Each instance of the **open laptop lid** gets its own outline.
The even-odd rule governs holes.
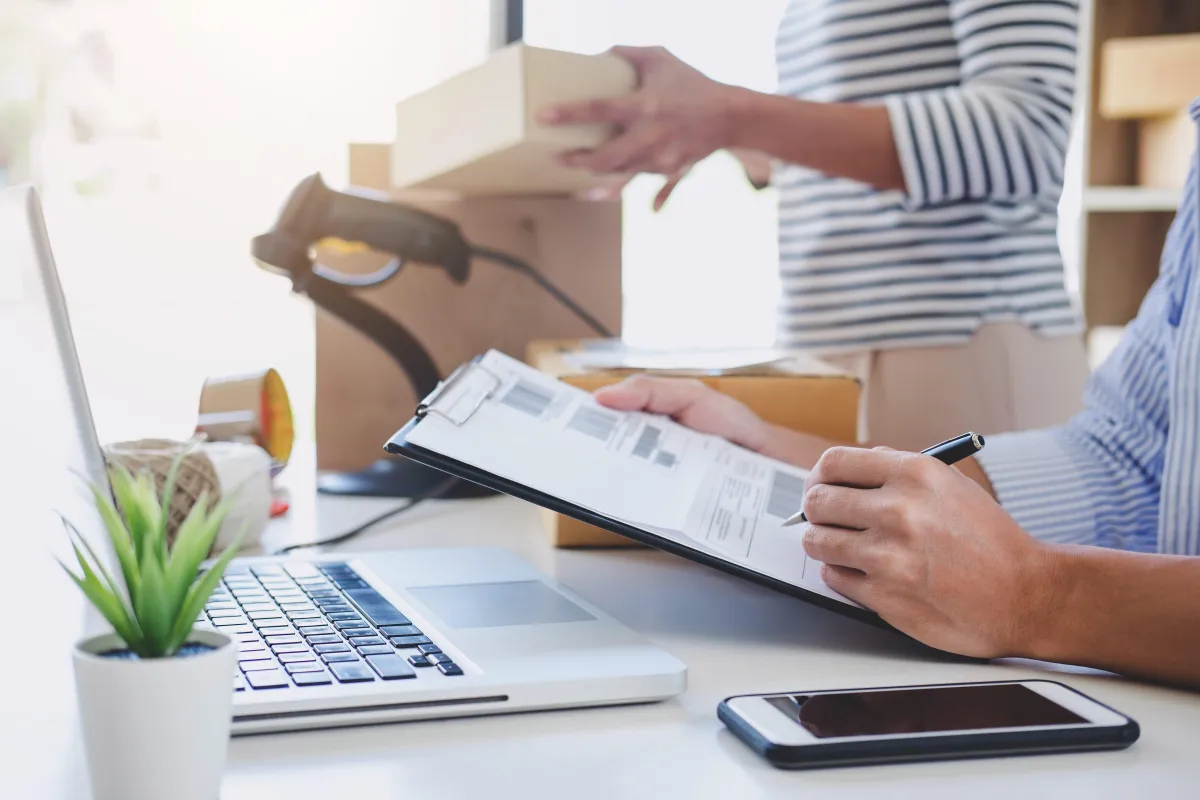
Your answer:
[[[0,190],[0,443],[0,494],[7,512],[15,508],[23,526],[9,535],[46,537],[45,547],[62,554],[68,539],[54,512],[60,512],[77,527],[99,557],[112,567],[115,561],[101,524],[90,503],[81,477],[108,488],[102,451],[98,443],[61,286],[49,243],[38,195],[30,185]]]

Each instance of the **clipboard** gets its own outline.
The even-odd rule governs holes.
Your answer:
[[[649,531],[601,514],[546,493],[409,442],[407,437],[429,414],[436,414],[460,426],[493,395],[485,388],[454,415],[433,407],[438,398],[453,388],[472,370],[479,370],[494,379],[493,392],[499,389],[502,380],[485,369],[477,358],[461,366],[418,406],[414,417],[392,436],[384,447],[388,453],[405,457],[453,476],[596,526],[651,547],[802,600],[831,611],[907,637],[869,610],[837,601],[791,583],[768,576],[697,548],[693,548]]]

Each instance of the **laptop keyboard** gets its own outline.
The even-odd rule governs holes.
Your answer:
[[[240,673],[234,680],[233,691],[250,691],[415,678],[415,669],[434,669],[446,676],[463,675],[462,669],[391,603],[367,583],[347,564],[338,562],[299,562],[253,566],[230,565],[199,621],[232,638],[238,644]]]

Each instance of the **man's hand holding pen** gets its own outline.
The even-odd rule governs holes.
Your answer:
[[[726,438],[752,450],[811,469],[803,507],[811,525],[803,530],[802,546],[809,556],[824,563],[823,578],[831,588],[873,610],[893,626],[932,646],[977,657],[996,657],[1030,650],[1029,644],[1043,626],[1033,610],[1053,608],[1045,593],[1059,591],[1053,548],[1032,538],[1003,510],[984,486],[987,480],[969,457],[957,469],[942,462],[966,456],[954,449],[929,455],[888,450],[835,446],[830,442],[765,423],[745,406],[698,383],[641,376],[597,392],[597,401],[611,407],[670,415],[683,424]]]
[[[1054,590],[1052,549],[1029,536],[976,482],[931,456],[890,450],[835,447],[825,451],[808,478],[804,506],[810,524],[803,534],[803,549],[811,557],[824,563],[821,576],[831,588],[871,609],[896,628],[934,647],[976,657],[997,657],[1014,654],[1037,633],[1040,622],[1031,610],[1049,608],[1042,595]]]

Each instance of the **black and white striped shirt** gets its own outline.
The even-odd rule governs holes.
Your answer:
[[[782,290],[780,345],[830,352],[961,343],[986,321],[1017,320],[1048,336],[1079,331],[1080,318],[1068,295],[1056,236],[1057,212],[1072,113],[1078,9],[1077,0],[791,0],[777,35],[779,93],[807,100],[884,103],[888,109],[907,189],[888,192],[798,166],[779,165],[773,178],[780,194],[779,225]]]

